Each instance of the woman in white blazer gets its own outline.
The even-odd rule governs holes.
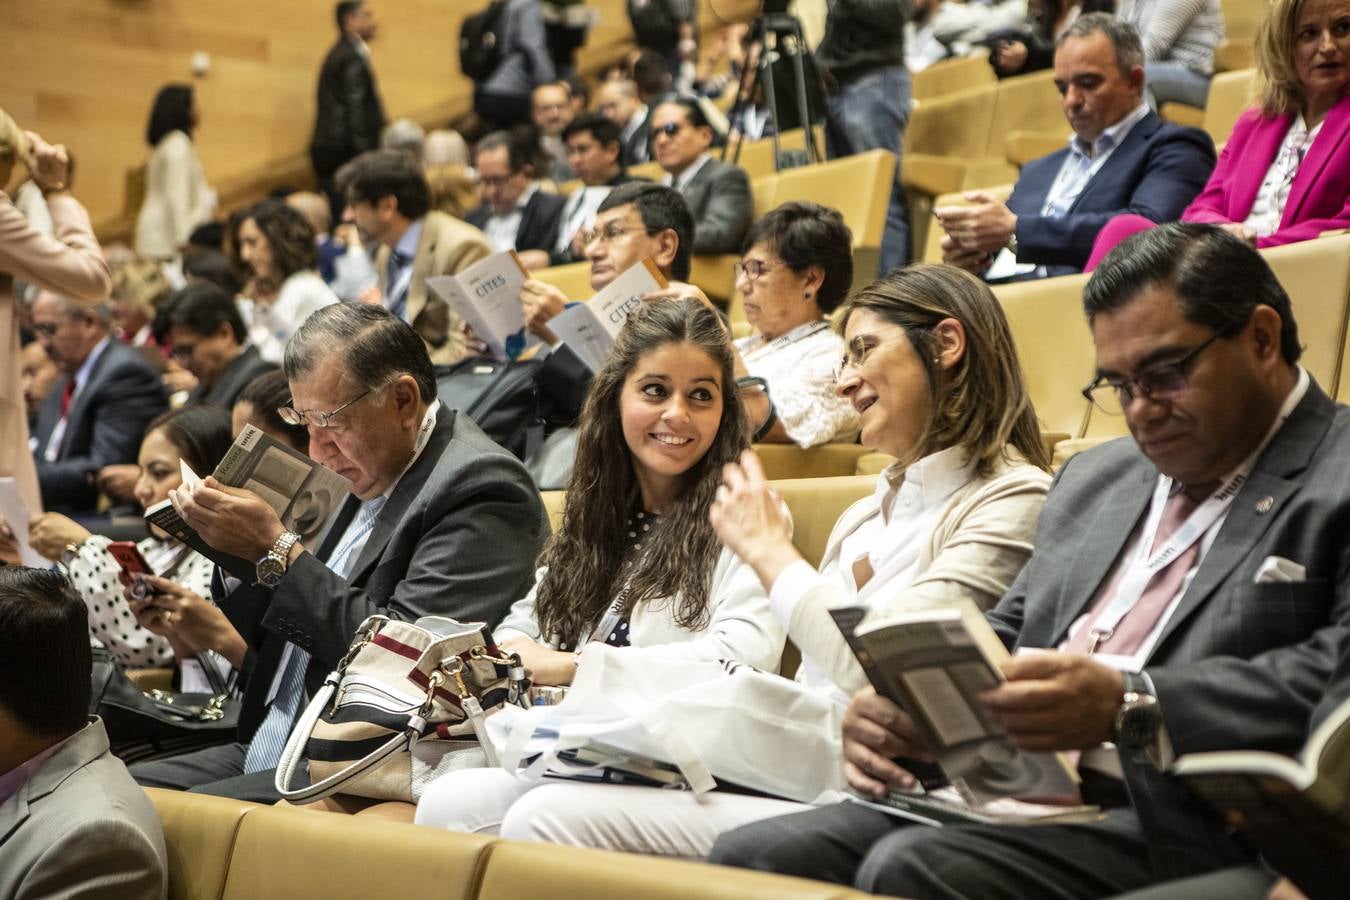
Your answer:
[[[685,299],[644,304],[629,317],[604,368],[596,375],[580,419],[577,455],[568,486],[562,524],[545,552],[535,587],[493,632],[503,649],[520,653],[536,685],[568,685],[589,642],[598,641],[627,648],[623,652],[691,660],[733,660],[776,672],[785,642],[757,575],[719,541],[706,515],[726,464],[734,461],[749,444],[748,426],[734,385],[732,352],[719,315],[698,301]],[[534,787],[501,770],[462,770],[433,781],[418,804],[417,821],[455,830],[494,831],[515,801]]]
[[[1030,555],[1035,526],[1049,483],[1049,464],[1007,323],[995,297],[977,277],[947,266],[916,266],[886,275],[849,298],[837,322],[846,342],[836,388],[860,414],[862,443],[899,458],[879,478],[876,492],[847,509],[835,526],[819,571],[807,564],[791,542],[791,525],[752,452],[728,467],[710,511],[712,524],[727,548],[753,568],[770,598],[773,617],[802,652],[798,686],[834,697],[839,713],[866,679],[827,610],[857,604],[879,613],[918,606],[969,602],[986,609],[999,599]],[[696,799],[690,792],[560,781],[528,793],[513,805],[498,829],[506,837],[692,858],[706,857],[720,831],[809,807],[793,801],[717,790]]]
[[[173,259],[195,227],[211,220],[215,210],[216,194],[207,184],[192,138],[199,116],[192,87],[184,84],[168,84],[161,88],[155,99],[147,126],[146,139],[152,150],[145,172],[145,194],[136,224],[134,248],[138,255],[163,260]]]

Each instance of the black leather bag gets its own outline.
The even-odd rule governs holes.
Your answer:
[[[444,405],[461,410],[493,440],[522,460],[529,458],[543,442],[545,436],[560,424],[550,412],[547,398],[542,396],[535,379],[542,363],[537,360],[520,360],[504,363],[481,357],[475,357],[437,371],[438,397]]]
[[[104,648],[94,648],[90,712],[101,717],[108,735],[112,752],[126,763],[175,755],[236,740],[240,701],[223,691],[217,694],[156,691],[142,692]]]

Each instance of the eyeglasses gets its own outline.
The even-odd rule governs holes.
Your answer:
[[[58,331],[60,326],[60,322],[44,322],[40,323],[33,323],[31,327],[33,331],[38,335],[49,337],[53,337]]]
[[[861,368],[873,351],[883,343],[878,336],[869,334],[856,336],[845,348],[845,352],[834,373],[836,382],[842,382],[850,372]]]
[[[379,388],[372,386],[351,400],[328,412],[301,410],[288,406],[278,407],[277,412],[281,419],[288,424],[298,426],[308,426],[325,429],[336,427],[342,423],[334,421],[334,417],[349,407]]]
[[[611,243],[623,236],[631,233],[640,232],[652,233],[643,228],[637,227],[624,227],[613,222],[602,229],[593,229],[582,233],[583,246],[588,246],[595,241],[607,244]]]
[[[780,267],[782,265],[767,265],[759,260],[752,259],[747,261],[739,261],[732,264],[733,278],[736,282],[742,277],[751,282],[755,282],[766,273]]]
[[[653,127],[651,132],[653,139],[659,134],[668,137],[672,137],[678,133],[684,127],[686,123],[680,122],[670,122],[663,125]]]
[[[1201,352],[1221,337],[1224,333],[1216,333],[1174,361],[1149,368],[1131,379],[1125,379],[1101,376],[1082,390],[1082,395],[1107,415],[1122,415],[1124,411],[1136,397],[1141,396],[1156,402],[1169,402],[1189,388],[1188,372]]]
[[[197,346],[197,343],[185,343],[179,342],[172,345],[171,357],[177,360],[185,360],[190,359],[193,355]]]

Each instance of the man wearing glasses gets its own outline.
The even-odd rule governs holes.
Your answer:
[[[187,402],[209,404],[230,411],[238,397],[253,379],[277,368],[262,359],[257,348],[247,341],[248,331],[235,300],[216,284],[204,281],[195,281],[169,297],[154,323],[156,342],[171,349],[172,359],[196,378],[196,386],[188,393]]]
[[[1098,356],[1098,376],[1086,392],[1126,420],[1132,436],[1075,456],[1061,469],[1040,517],[1034,554],[988,619],[1015,657],[1002,669],[1008,680],[980,697],[1019,748],[1077,753],[1083,801],[1103,807],[1103,820],[1080,825],[915,827],[867,807],[842,803],[723,834],[712,860],[847,882],[871,892],[910,897],[1104,896],[1253,861],[1165,770],[1175,755],[1250,748],[1295,755],[1307,735],[1308,719],[1334,669],[1350,615],[1350,411],[1331,400],[1298,363],[1300,347],[1288,297],[1256,250],[1216,227],[1171,224],[1134,236],[1109,255],[1086,287],[1084,302]],[[876,799],[915,782],[893,759],[927,755],[908,715],[870,690],[856,695],[843,724],[846,776],[855,790]]]
[[[293,402],[278,411],[287,422],[309,426],[311,457],[349,479],[352,493],[315,546],[304,546],[258,495],[207,479],[203,486],[171,495],[185,520],[212,549],[257,562],[256,581],[219,598],[219,609],[159,578],[156,596],[149,601],[177,646],[217,650],[239,671],[243,686],[238,742],[136,767],[133,773],[140,783],[266,802],[278,799],[272,776],[293,723],[312,694],[342,658],[363,621],[375,613],[408,621],[434,615],[495,626],[512,602],[525,594],[548,526],[541,500],[520,462],[485,436],[467,417],[438,403],[432,366],[423,342],[411,328],[381,306],[338,303],[313,314],[287,343],[285,367]]]

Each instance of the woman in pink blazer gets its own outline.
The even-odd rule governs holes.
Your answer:
[[[1182,214],[1182,221],[1218,224],[1262,248],[1312,239],[1327,231],[1350,228],[1350,0],[1275,0],[1257,38],[1258,66],[1256,89],[1258,105],[1241,114],[1205,188]],[[1090,271],[1118,242],[1155,223],[1137,216],[1120,216],[1108,223],[1099,234],[1087,267]]]
[[[22,160],[46,198],[53,224],[53,237],[40,232],[15,208],[7,195],[0,191],[0,477],[14,476],[33,514],[41,510],[36,474],[28,442],[26,406],[22,395],[18,314],[20,308],[11,283],[15,277],[81,302],[96,303],[107,299],[110,287],[110,273],[91,228],[87,212],[68,192],[69,162],[63,146],[52,147],[35,134],[22,131],[4,111],[0,109],[0,186],[8,183],[14,167]]]

